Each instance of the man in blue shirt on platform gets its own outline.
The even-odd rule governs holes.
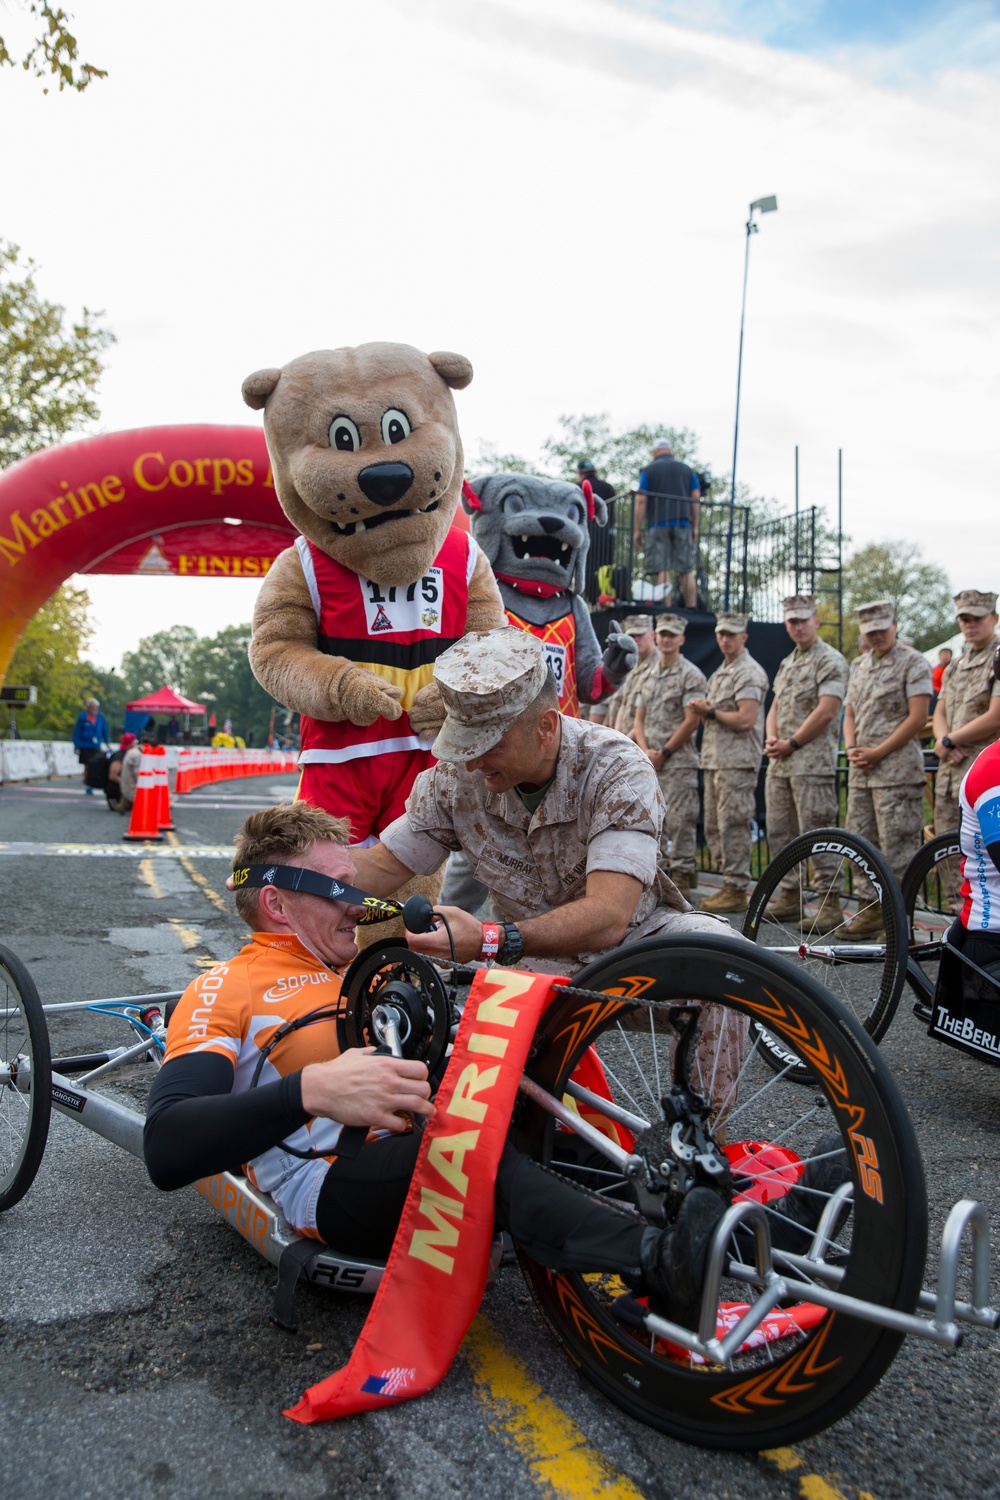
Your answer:
[[[685,607],[694,608],[696,600],[695,573],[699,527],[701,491],[699,477],[688,465],[673,457],[671,438],[662,435],[653,441],[653,462],[640,472],[633,524],[635,550],[645,547],[645,573],[657,572],[657,583],[670,585],[672,573],[677,572]]]

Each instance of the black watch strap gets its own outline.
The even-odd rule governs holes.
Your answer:
[[[665,744],[661,747],[661,753],[664,758],[667,759],[671,758],[674,752]]]
[[[504,940],[496,956],[496,961],[501,964],[508,965],[516,964],[524,955],[524,942],[518,927],[513,922],[505,922],[501,924],[504,935]]]
[[[942,738],[941,743],[944,748],[949,750],[954,748],[954,743],[950,736],[946,734]]]
[[[801,748],[797,739],[792,735],[789,739],[789,744],[793,751],[797,751]]]

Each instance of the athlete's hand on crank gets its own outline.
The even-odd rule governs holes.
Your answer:
[[[447,919],[453,933],[457,961],[461,963],[473,962],[481,957],[483,942],[483,923],[460,908],[448,906],[435,907],[435,913],[442,913]],[[427,956],[447,962],[451,961],[451,949],[447,932],[443,921],[439,921],[432,931],[418,934],[407,933],[407,941],[410,948]]]
[[[430,1088],[426,1066],[423,1062],[375,1054],[372,1048],[352,1048],[336,1058],[320,1063],[308,1064],[301,1072],[302,1107],[311,1115],[325,1117],[344,1124],[401,1132],[407,1128],[407,1115],[424,1115],[432,1119],[436,1108],[430,1101]]]

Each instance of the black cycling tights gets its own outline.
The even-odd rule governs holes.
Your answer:
[[[575,1185],[560,1174],[543,1167],[506,1144],[499,1165],[494,1197],[497,1228],[508,1230],[532,1258],[553,1270],[607,1270],[635,1284],[641,1278],[640,1245],[647,1226],[632,1213]],[[416,1131],[367,1142],[355,1158],[335,1158],[326,1174],[317,1205],[317,1228],[323,1239],[340,1253],[385,1258],[390,1250],[419,1151],[421,1135]]]

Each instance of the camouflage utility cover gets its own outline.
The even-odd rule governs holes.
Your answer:
[[[382,844],[409,869],[420,875],[436,871],[450,851],[464,849],[477,879],[486,885],[504,920],[524,920],[584,897],[588,872],[601,869],[632,876],[644,886],[623,942],[631,942],[659,931],[672,913],[685,910],[685,902],[658,868],[659,842],[664,808],[653,767],[638,747],[606,727],[563,717],[561,749],[553,782],[533,815],[513,790],[491,794],[480,775],[456,764],[441,763],[418,775],[404,814],[382,833]],[[597,951],[577,955],[574,968],[598,956]]]
[[[874,747],[879,745],[904,721],[909,711],[908,698],[930,695],[932,691],[931,668],[921,653],[898,642],[881,658],[873,651],[862,654],[851,665],[845,703],[855,709],[855,745]],[[870,788],[910,785],[923,782],[923,756],[918,740],[914,739],[890,754],[869,772],[851,766],[848,777]]]
[[[753,726],[747,733],[730,729],[710,719],[705,722],[701,755],[702,769],[709,770],[746,769],[756,771],[759,767],[762,753],[764,730],[764,703],[770,684],[766,672],[745,649],[732,662],[724,661],[708,680],[706,696],[712,707],[726,711],[735,710],[739,702],[753,700],[758,706]]]
[[[792,736],[818,704],[820,696],[829,696],[843,700],[847,687],[849,665],[844,656],[820,637],[806,650],[796,649],[781,662],[772,687],[777,701],[777,737],[784,739]],[[770,760],[767,775],[785,778],[835,774],[840,738],[840,718],[836,714],[825,730],[785,760]]]
[[[685,706],[695,699],[704,697],[707,685],[705,677],[699,667],[680,655],[672,666],[664,668],[658,659],[655,667],[646,674],[636,695],[636,705],[645,709],[645,739],[651,750],[659,750],[683,722]],[[668,775],[683,766],[698,768],[698,755],[693,737],[672,755],[662,774]]]

